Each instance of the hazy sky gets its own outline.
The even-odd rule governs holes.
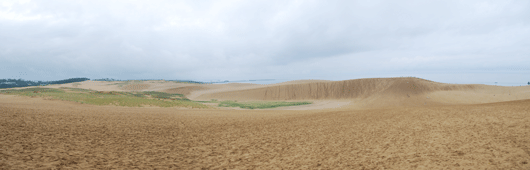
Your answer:
[[[276,79],[284,80],[301,79],[316,79],[339,80],[373,77],[387,77],[414,76],[431,80],[451,83],[526,82],[530,80],[530,1],[495,0],[491,1],[458,0],[430,1],[421,0],[379,1],[375,0],[359,1],[320,1],[252,0],[230,1],[152,1],[134,0],[114,1],[100,0],[75,1],[69,0],[21,1],[0,0],[0,78],[20,78],[28,80],[55,80],[75,77],[131,79],[164,79],[215,80]]]

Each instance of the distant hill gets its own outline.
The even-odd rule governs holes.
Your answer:
[[[69,79],[53,81],[32,81],[20,79],[0,79],[0,88],[6,88],[21,87],[34,86],[38,86],[54,84],[63,84],[76,82],[80,82],[88,80],[91,80],[87,78],[71,78]]]

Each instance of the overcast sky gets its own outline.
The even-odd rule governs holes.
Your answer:
[[[101,0],[73,1],[69,0],[45,1],[0,0],[0,78],[20,78],[28,80],[54,80],[76,77],[130,79],[184,79],[204,81],[217,80],[276,79],[281,80],[312,79],[341,80],[372,77],[389,77],[412,76],[449,83],[476,83],[501,82],[524,83],[530,80],[530,1],[495,0],[491,1],[458,0],[430,1],[421,0],[379,1],[375,0],[359,1],[320,1],[252,0],[230,1],[150,1],[136,0],[113,1]]]

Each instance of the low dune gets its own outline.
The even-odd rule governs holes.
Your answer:
[[[151,86],[148,84],[131,84],[129,85],[123,86],[122,89],[126,90],[135,91],[139,91],[148,89]]]
[[[204,90],[208,89],[208,88],[201,86],[186,86],[184,87],[173,88],[169,89],[163,90],[163,92],[170,93],[176,93],[180,94],[189,95],[191,92],[200,90]]]

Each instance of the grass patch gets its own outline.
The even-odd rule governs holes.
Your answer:
[[[216,100],[218,99],[213,99],[210,101],[196,101],[194,102],[205,103],[218,103],[220,102]]]
[[[9,89],[0,91],[0,93],[32,93],[49,92],[63,92],[63,90],[51,88],[40,88],[36,87],[38,88],[34,88],[16,89]]]
[[[140,107],[146,105],[164,107],[172,107],[176,106],[181,107],[204,108],[208,108],[208,106],[190,100],[186,98],[181,94],[169,94],[161,92],[117,92],[113,91],[109,92],[72,88],[63,88],[59,89],[47,88],[26,88],[28,89],[10,90],[4,90],[0,91],[0,94],[8,94],[26,96],[50,98],[67,101],[72,101],[85,104],[102,105],[113,105],[133,107]]]
[[[185,96],[182,94],[173,94],[161,92],[152,91],[149,91],[145,92],[141,92],[144,94],[150,95],[156,98],[170,99],[173,98],[179,97],[183,98]]]
[[[294,106],[312,104],[312,102],[290,102],[280,101],[276,101],[250,102],[245,102],[227,101],[221,101],[218,106],[221,107],[238,107],[246,109],[263,109],[280,107],[289,106]]]
[[[64,87],[60,87],[60,89],[69,90],[69,91],[82,92],[91,92],[95,90],[84,89],[80,88],[74,88]]]
[[[274,101],[241,102],[233,101],[218,101],[214,99],[210,101],[192,101],[188,99],[182,94],[172,94],[161,92],[152,91],[142,92],[127,92],[105,91],[99,91],[77,88],[62,87],[58,89],[52,88],[40,88],[12,89],[0,91],[0,94],[6,94],[26,96],[49,98],[67,101],[72,101],[84,104],[103,105],[112,105],[134,107],[141,107],[146,105],[164,107],[176,107],[209,108],[201,103],[219,103],[218,107],[238,107],[246,109],[263,109],[280,107],[312,104],[312,102],[296,102]]]

